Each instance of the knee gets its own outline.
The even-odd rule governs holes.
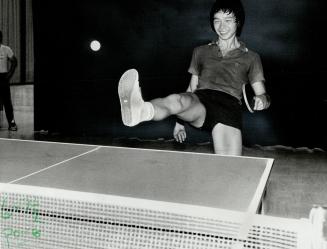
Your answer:
[[[183,97],[179,94],[172,94],[167,97],[167,99],[166,106],[171,115],[179,113],[183,108],[184,104],[183,103]]]

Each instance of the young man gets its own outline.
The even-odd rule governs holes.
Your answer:
[[[212,28],[218,36],[217,41],[194,49],[189,71],[192,75],[186,93],[175,94],[145,102],[142,98],[138,81],[138,73],[134,69],[126,71],[121,77],[118,89],[120,100],[123,123],[128,126],[134,126],[144,121],[153,120],[157,121],[162,120],[171,115],[175,115],[181,120],[189,123],[195,127],[210,131],[212,135],[215,154],[234,155],[242,155],[242,136],[241,132],[242,122],[242,111],[241,107],[242,89],[243,84],[250,83],[255,93],[254,102],[254,110],[262,110],[268,108],[270,104],[265,90],[263,73],[261,61],[258,54],[248,49],[238,38],[241,33],[245,17],[243,6],[239,0],[217,0],[212,7],[210,14],[210,23]],[[177,141],[182,142],[187,138],[183,124],[177,122],[174,129],[174,136]]]
[[[1,30],[0,33],[0,97],[3,103],[8,123],[8,130],[15,131],[17,131],[17,126],[14,119],[13,108],[11,98],[10,86],[9,81],[13,74],[16,68],[17,64],[17,60],[11,48],[2,44],[3,36]]]

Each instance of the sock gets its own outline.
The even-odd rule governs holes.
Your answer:
[[[141,112],[141,120],[144,121],[149,121],[153,119],[154,115],[154,108],[152,103],[150,102],[144,102],[143,108]]]

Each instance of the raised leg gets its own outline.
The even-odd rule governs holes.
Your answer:
[[[205,109],[195,94],[191,93],[172,94],[164,98],[159,98],[146,102],[143,100],[138,81],[138,73],[134,68],[125,72],[122,76],[119,82],[118,91],[120,100],[123,123],[128,126],[134,126],[142,122],[152,120],[159,121],[164,119],[171,115],[175,115],[197,127],[202,126],[206,115]]]
[[[179,118],[185,121],[190,123],[196,127],[201,127],[205,119],[206,112],[205,108],[196,95],[192,93],[181,93],[179,94],[173,94],[168,96],[164,98],[160,98],[152,100],[151,101],[154,107],[154,113],[153,120],[157,121],[162,120],[166,118],[171,115],[175,115]]]

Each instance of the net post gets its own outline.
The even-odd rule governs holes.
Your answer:
[[[327,206],[317,205],[313,205],[313,206],[310,212],[309,218],[311,225],[312,236],[311,237],[311,248],[314,249],[327,249]]]

